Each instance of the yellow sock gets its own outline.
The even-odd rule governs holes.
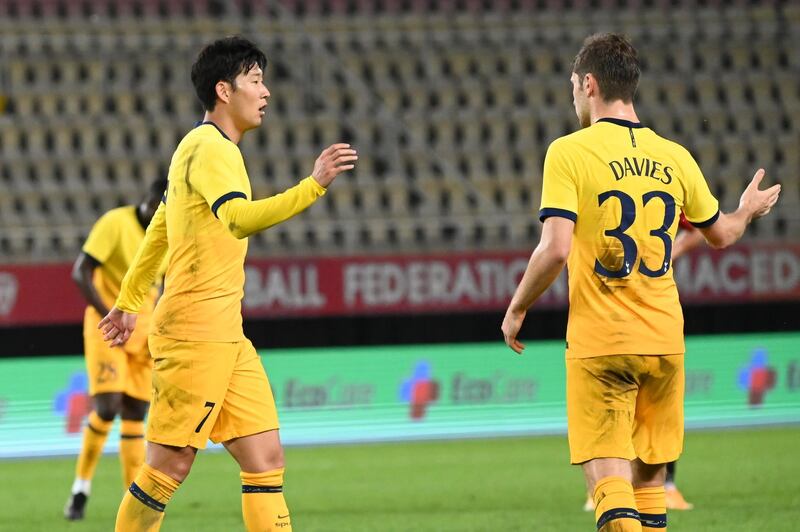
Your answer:
[[[662,532],[667,530],[667,520],[665,490],[663,486],[661,487],[639,488],[634,491],[635,498],[640,517],[643,531],[657,531]]]
[[[120,505],[117,516],[115,530],[117,532],[158,532],[163,521],[165,507],[180,484],[178,481],[144,463],[141,467]]]
[[[124,418],[121,422],[120,444],[119,455],[122,471],[122,477],[125,490],[130,486],[144,461],[145,456],[144,425],[143,421],[126,420]]]
[[[610,476],[604,478],[597,482],[594,492],[594,499],[596,506],[595,512],[598,532],[641,532],[642,530],[631,483],[621,477]]]
[[[291,532],[292,528],[289,516],[289,512],[283,494],[283,484],[284,468],[259,473],[240,472],[240,476],[242,480],[242,509],[245,526],[248,532]]]
[[[99,417],[95,410],[89,414],[87,424],[84,430],[81,448],[76,467],[76,478],[84,480],[92,480],[96,467],[100,457],[110,429],[114,421],[106,421]]]

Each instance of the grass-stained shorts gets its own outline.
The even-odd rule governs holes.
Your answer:
[[[647,464],[666,463],[677,459],[682,451],[684,428],[683,404],[685,379],[683,354],[657,356],[651,355],[617,355],[566,359],[568,433],[571,463],[580,464],[591,459],[613,457],[631,460],[638,457]]]
[[[230,342],[183,342],[150,334],[149,345],[154,362],[153,379],[153,392],[148,419],[147,440],[161,444],[181,447],[190,446],[200,449],[205,448],[209,438],[216,443],[279,428],[276,408],[270,385],[259,356],[250,341]]]

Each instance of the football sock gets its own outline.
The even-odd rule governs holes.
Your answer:
[[[242,509],[245,526],[248,532],[270,532],[274,531],[291,532],[292,528],[288,509],[283,494],[283,486],[284,468],[281,468],[261,473],[254,473],[240,472],[242,483]]]
[[[82,443],[76,467],[76,478],[89,481],[93,478],[98,461],[100,457],[109,432],[113,424],[113,420],[109,421],[102,420],[94,409],[89,415],[86,427],[84,429]]]
[[[144,462],[145,454],[144,427],[143,421],[129,420],[123,419],[121,423],[120,444],[119,455],[122,471],[122,477],[125,489],[127,489],[133,481],[139,469]]]
[[[640,520],[643,531],[657,531],[662,532],[667,530],[667,521],[665,491],[664,487],[637,488],[634,492],[636,504],[640,515]]]
[[[165,506],[179,486],[179,482],[162,472],[150,467],[145,463],[141,467],[130,487],[124,496],[119,508],[116,520],[115,532],[155,532],[159,530],[164,517]]]
[[[594,491],[594,499],[596,506],[595,512],[598,532],[638,532],[642,531],[633,491],[631,483],[621,477],[609,476],[598,481]]]

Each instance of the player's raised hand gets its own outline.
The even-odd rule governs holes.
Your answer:
[[[111,347],[123,345],[130,337],[135,328],[137,316],[136,314],[127,313],[119,309],[115,306],[109,312],[98,324],[98,329],[101,329],[104,335],[104,341],[110,341]]]
[[[323,187],[327,188],[341,172],[353,169],[358,158],[356,150],[351,148],[349,144],[339,143],[330,146],[324,150],[316,160],[312,175],[317,182]]]
[[[745,209],[752,214],[752,219],[756,219],[768,214],[777,201],[781,190],[781,185],[777,184],[765,190],[759,190],[759,186],[765,175],[764,169],[759,169],[743,193],[740,199],[740,207]]]
[[[517,334],[518,334],[526,315],[526,311],[513,311],[510,307],[506,313],[501,327],[504,337],[505,343],[518,354],[521,354],[525,347],[517,338]]]

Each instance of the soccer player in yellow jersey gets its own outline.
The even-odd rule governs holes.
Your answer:
[[[683,447],[683,318],[671,269],[671,249],[681,209],[713,247],[725,247],[738,240],[751,220],[767,214],[778,198],[780,186],[758,190],[765,171],[759,170],[742,195],[736,212],[721,214],[697,164],[686,149],[663,138],[639,122],[632,102],[641,72],[637,52],[624,37],[614,34],[600,34],[589,37],[575,58],[571,77],[575,110],[583,129],[552,142],[545,157],[540,217],[543,222],[542,236],[503,319],[502,330],[507,344],[519,354],[525,346],[516,338],[528,309],[567,265],[569,273],[569,313],[566,354],[568,437],[572,464],[581,464],[596,503],[596,527],[602,531],[666,530],[664,464],[677,459]]]
[[[153,396],[147,425],[147,459],[125,495],[117,515],[116,530],[124,532],[159,530],[167,502],[191,469],[197,450],[205,447],[208,439],[222,443],[241,468],[243,520],[248,531],[291,531],[290,517],[283,495],[284,458],[278,432],[278,420],[272,392],[258,354],[243,334],[241,310],[247,237],[298,214],[320,198],[338,174],[353,168],[358,154],[346,144],[334,144],[321,153],[310,176],[278,195],[253,201],[248,174],[237,144],[245,132],[261,125],[270,94],[262,79],[267,58],[254,44],[237,36],[212,42],[200,52],[190,74],[197,93],[206,111],[204,120],[184,137],[174,153],[169,169],[166,202],[161,204],[149,227],[143,243],[124,281],[116,305],[99,324],[112,344],[125,343],[136,326],[136,314],[162,256],[168,257],[164,292],[156,308],[150,329],[149,344],[154,361]]]
[[[134,257],[167,186],[167,179],[159,179],[152,183],[147,197],[139,204],[116,208],[103,215],[94,225],[74,266],[72,275],[88,304],[84,316],[84,338],[86,366],[89,379],[89,392],[93,400],[93,408],[85,428],[70,497],[64,511],[68,520],[82,519],[91,489],[91,482],[104,445],[115,417],[121,416],[120,455],[123,483],[128,488],[144,459],[143,422],[150,396],[152,363],[148,349],[146,332],[137,331],[123,347],[110,347],[103,340],[103,334],[97,328],[98,321],[105,316],[117,297],[123,277]],[[147,323],[154,307],[157,290],[153,290],[143,301],[139,313],[141,322]]]

